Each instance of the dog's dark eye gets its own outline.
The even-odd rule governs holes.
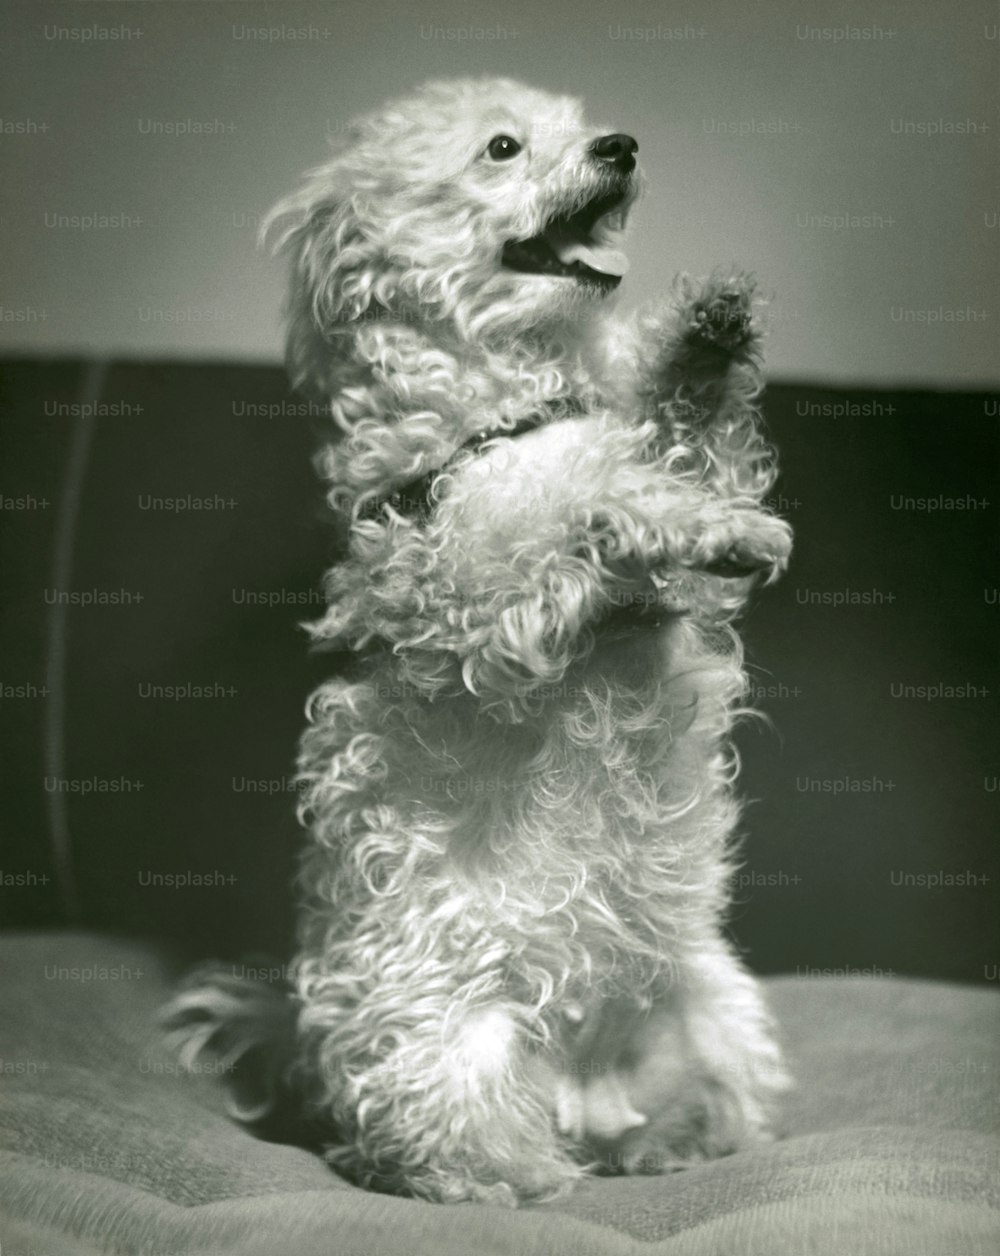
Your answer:
[[[492,138],[488,145],[487,152],[492,159],[498,161],[508,160],[518,154],[521,150],[521,145],[509,135],[501,134]]]

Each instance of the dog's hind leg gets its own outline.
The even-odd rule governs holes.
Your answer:
[[[630,1105],[647,1119],[601,1147],[597,1159],[613,1171],[644,1174],[670,1172],[707,1159],[726,1155],[773,1137],[770,1124],[773,1097],[790,1085],[757,983],[721,941],[711,944],[682,974],[678,985],[664,995],[640,1024],[616,1063]]]
[[[468,1005],[452,1000],[442,1016],[416,993],[412,1004],[421,1014],[404,1028],[386,1026],[381,1035],[393,1045],[378,1061],[349,1053],[348,1035],[335,1032],[322,1048],[331,1068],[321,1069],[332,1093],[332,1114],[341,1140],[326,1151],[328,1161],[364,1186],[447,1202],[475,1200],[508,1206],[558,1196],[585,1171],[571,1158],[569,1142],[557,1129],[557,1075],[526,1043],[517,1019],[505,1005]]]

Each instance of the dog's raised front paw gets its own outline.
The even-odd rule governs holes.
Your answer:
[[[755,337],[753,325],[753,281],[742,277],[722,282],[710,279],[689,306],[686,339],[696,344],[734,354],[746,348]]]

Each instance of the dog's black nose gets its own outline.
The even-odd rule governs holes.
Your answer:
[[[633,137],[622,133],[615,133],[597,138],[591,146],[591,151],[600,161],[615,165],[623,173],[630,173],[636,166],[634,154],[638,149],[638,143]]]

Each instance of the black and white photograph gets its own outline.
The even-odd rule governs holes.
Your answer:
[[[1000,12],[992,1],[597,0],[0,0],[0,1256],[992,1256],[1000,1245]]]

